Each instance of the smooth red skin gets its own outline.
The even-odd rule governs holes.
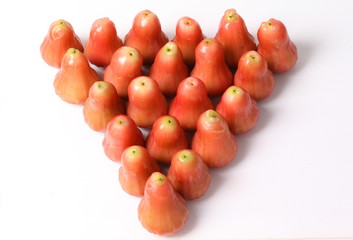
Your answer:
[[[166,99],[163,94],[162,94],[156,81],[149,77],[141,76],[133,79],[129,85],[128,90],[128,96],[129,100],[127,104],[127,113],[135,122],[137,126],[145,128],[151,127],[156,119],[163,115],[166,115],[168,111],[168,104]],[[141,79],[145,79],[147,87],[143,91],[139,91],[140,87],[141,89],[140,83]]]
[[[201,157],[204,162],[210,167],[214,168],[218,168],[226,165],[232,161],[235,157],[238,149],[238,145],[235,137],[230,131],[226,121],[219,113],[220,121],[211,121],[206,118],[206,110],[199,118],[197,125],[197,130],[194,135],[192,139],[192,150],[198,153]]]
[[[117,91],[119,96],[125,98],[128,96],[128,86],[133,79],[137,77],[142,75],[142,69],[143,61],[142,56],[139,51],[131,47],[123,46],[117,50],[113,55],[110,63],[106,68],[104,72],[104,81],[112,83],[115,87]],[[132,51],[138,56],[130,56],[130,51]]]
[[[170,104],[169,111],[169,115],[174,116],[179,122],[183,129],[190,131],[195,130],[197,125],[197,121],[200,115],[205,111],[209,109],[214,109],[213,105],[210,99],[207,94],[207,90],[205,84],[199,79],[195,77],[188,77],[181,82],[178,88],[177,93],[175,97]]]
[[[255,51],[248,51],[242,55],[239,61],[238,68],[235,74],[234,79],[234,85],[238,86],[246,90],[249,94],[254,100],[259,101],[264,99],[270,96],[273,90],[275,83],[274,77],[272,72],[268,68],[267,60]],[[250,56],[255,56],[256,62],[252,61]]]
[[[102,145],[105,153],[108,158],[116,162],[120,162],[122,152],[128,147],[133,145],[137,145],[144,146],[145,142],[143,135],[140,129],[138,129],[134,121],[129,117],[125,115],[118,115],[109,121],[106,129],[105,134]],[[119,120],[123,120],[123,124],[118,123]]]
[[[233,68],[237,67],[239,59],[244,52],[251,50],[256,50],[256,44],[254,38],[248,31],[245,23],[241,16],[237,14],[235,9],[229,9],[225,11],[224,15],[221,20],[219,26],[218,31],[215,37],[221,44],[223,46],[225,55],[226,62],[228,66]],[[228,19],[227,17],[229,14],[233,14],[237,17],[233,21]]]
[[[61,68],[56,75],[54,81],[54,86],[56,94],[64,101],[73,104],[84,104],[89,94],[89,90],[92,85],[97,81],[99,81],[99,77],[95,70],[91,68],[85,55],[76,49],[69,48],[62,59]]]
[[[49,30],[42,43],[40,47],[41,56],[46,63],[51,66],[57,68],[61,68],[62,59],[65,54],[69,48],[73,48],[77,49],[82,52],[84,51],[83,47],[79,38],[75,33],[73,28],[71,24],[65,20],[61,19],[56,21],[51,24]]]
[[[122,101],[118,95],[114,86],[107,82],[103,82],[108,86],[101,92],[97,92],[97,86],[102,82],[95,82],[91,87],[89,92],[89,96],[86,101],[84,105],[83,112],[85,121],[92,130],[100,132],[104,132],[106,128],[108,123],[113,117],[124,113],[125,111]]]
[[[186,202],[174,189],[170,181],[162,173],[154,172],[146,182],[144,194],[138,207],[138,218],[144,228],[152,233],[160,235],[171,235],[181,229],[184,225],[188,217],[189,212],[186,206]],[[159,184],[152,180],[160,176],[164,179],[164,184]]]
[[[146,182],[147,180],[153,172],[161,172],[160,168],[156,161],[150,156],[145,148],[141,146],[132,146],[125,149],[121,157],[121,165],[119,169],[119,180],[120,184],[124,191],[131,195],[136,196],[143,196]],[[138,149],[139,153],[138,155],[131,154],[131,149]]]
[[[183,17],[178,20],[176,27],[176,33],[175,37],[172,41],[176,43],[180,49],[183,55],[184,62],[189,66],[194,66],[195,62],[195,50],[197,46],[205,37],[202,32],[202,30],[200,26],[197,21],[189,17]]]
[[[91,28],[89,37],[86,44],[85,50],[85,54],[91,63],[97,66],[102,67],[106,67],[110,62],[112,56],[115,51],[123,45],[122,40],[118,37],[115,25],[108,17],[98,19],[93,23]]]
[[[169,168],[167,177],[171,182],[175,190],[181,194],[185,199],[190,200],[196,199],[202,196],[207,190],[211,181],[211,177],[209,169],[207,165],[195,151],[189,150],[194,155],[193,159],[189,162],[185,163],[178,160],[179,154],[184,150],[181,150],[174,155],[172,159],[170,168]]]
[[[224,60],[224,54],[222,46],[216,39],[212,39],[208,38],[210,39],[205,39],[199,43],[195,51],[195,65],[191,73],[191,76],[196,77],[200,79],[205,83],[207,90],[209,96],[218,96],[222,94],[233,82],[233,76],[230,70],[226,64]]]
[[[290,39],[287,30],[285,26],[281,21],[271,18],[267,22],[263,22],[258,30],[257,34],[259,42],[258,49],[257,51],[266,59],[269,67],[271,71],[275,73],[279,73],[287,71],[294,67],[298,58],[297,49],[295,45]],[[271,22],[271,26],[269,26],[268,22]]]
[[[245,90],[241,89],[242,94],[236,95],[230,94],[230,89],[233,87],[230,87],[223,95],[219,103],[216,107],[216,111],[220,113],[224,118],[227,122],[230,129],[233,134],[241,134],[247,132],[255,126],[257,121],[259,117],[259,110],[256,101],[250,97],[250,96]]]
[[[162,92],[167,95],[175,95],[177,90],[178,86],[182,80],[189,76],[189,71],[186,65],[183,60],[183,56],[180,50],[176,45],[177,49],[176,54],[169,55],[165,54],[164,50],[165,46],[160,49],[155,58],[155,60],[151,67],[149,72],[149,76],[155,80],[156,80]]]
[[[146,147],[150,155],[159,162],[164,163],[170,163],[174,154],[180,150],[188,148],[188,141],[184,131],[181,127],[178,121],[174,118],[176,126],[172,131],[168,130],[163,122],[164,116],[160,116],[154,123],[152,129],[149,133],[146,140]]]
[[[133,24],[131,29],[125,37],[124,45],[136,48],[142,55],[144,64],[152,64],[156,55],[160,48],[164,46],[168,41],[168,39],[164,32],[162,32],[160,22],[157,16],[152,12],[148,10],[145,10],[138,13],[134,19]],[[144,14],[148,13],[148,15]]]

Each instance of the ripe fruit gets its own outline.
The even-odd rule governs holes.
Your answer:
[[[255,41],[252,35],[248,31],[245,23],[241,16],[237,13],[235,9],[229,9],[225,11],[219,25],[218,31],[215,38],[220,42],[224,49],[225,56],[226,62],[230,67],[237,67],[239,59],[244,52],[251,50],[256,50],[256,46]]]
[[[146,183],[144,194],[138,207],[138,217],[143,227],[154,234],[163,235],[170,235],[176,232],[182,228],[186,221],[188,216],[188,210],[185,201],[174,189],[167,177],[161,173],[155,171],[149,178]]]
[[[257,101],[267,98],[272,92],[275,83],[273,74],[268,68],[267,62],[265,58],[261,56],[258,52],[254,51],[248,51],[242,55],[239,61],[238,68],[234,77],[234,85],[238,86],[246,90],[253,99]]]
[[[149,72],[149,76],[155,80],[156,80],[162,92],[167,95],[175,95],[179,84],[184,78],[188,77],[189,73],[188,67],[185,64],[183,60],[183,56],[180,50],[177,45],[173,42],[169,42],[161,48],[158,52],[156,56],[155,60],[151,67]]]
[[[150,155],[159,162],[166,163],[170,163],[173,156],[176,152],[182,149],[188,148],[188,143],[187,138],[184,131],[181,127],[177,119],[171,116],[166,115],[159,118],[154,122],[152,129],[147,137],[146,142],[146,147]]]
[[[214,109],[213,105],[211,101],[207,95],[207,90],[205,84],[199,79],[195,77],[188,77],[182,81],[178,87],[177,94],[170,104],[169,110],[169,114],[175,117],[179,122],[182,128],[189,131],[196,130],[197,121],[200,115],[205,111],[209,109]]]
[[[238,149],[237,142],[234,136],[230,131],[226,121],[220,114],[213,110],[208,110],[199,116],[197,126],[197,130],[194,135],[192,141],[192,149],[200,155],[202,159],[209,167],[216,168],[222,167],[232,161],[235,157]]]
[[[295,45],[290,39],[287,30],[285,26],[281,21],[271,18],[267,22],[263,22],[258,30],[257,34],[259,42],[258,48],[258,52],[266,59],[269,67],[273,72],[278,73],[287,71],[291,69],[295,64],[298,58],[297,49]]]
[[[128,33],[125,38],[124,45],[136,48],[142,55],[144,64],[151,64],[160,48],[164,46],[168,41],[167,36],[162,32],[160,22],[157,16],[152,12],[148,10],[145,10],[138,13],[134,19],[133,24],[131,29]]]
[[[83,47],[79,38],[75,33],[71,24],[62,19],[56,21],[51,24],[49,30],[42,43],[40,47],[40,51],[43,59],[47,64],[53,67],[59,68],[61,67],[62,59],[65,54],[69,48],[73,48],[77,49],[83,53]]]
[[[122,152],[128,147],[133,145],[137,145],[144,146],[145,142],[143,135],[140,129],[138,129],[134,121],[129,117],[125,115],[118,115],[109,121],[106,129],[105,134],[102,145],[103,145],[104,151],[107,157],[113,161],[119,162],[121,157]]]
[[[208,188],[210,183],[211,177],[209,169],[207,165],[196,152],[191,150],[185,149],[179,151],[173,156],[170,167],[168,171],[168,178],[171,182],[175,190],[178,192],[186,199],[192,200],[200,197],[206,192]]]
[[[160,171],[160,168],[155,160],[150,156],[145,148],[141,146],[134,145],[127,148],[123,151],[121,158],[121,165],[119,171],[119,181],[123,190],[129,194],[136,196],[143,196],[146,182],[152,173]]]
[[[223,49],[220,43],[216,39],[208,38],[200,42],[197,47],[195,51],[195,57],[196,61],[195,66],[191,73],[191,76],[196,77],[203,81],[205,84],[207,89],[208,95],[213,96],[221,95],[233,82],[233,77],[231,72],[224,60],[224,54]]]
[[[258,119],[259,115],[259,111],[256,102],[250,96],[246,91],[239,87],[235,86],[230,86],[225,92],[215,110],[222,115],[228,124],[230,129],[233,134],[241,134],[249,130],[254,127]]]
[[[107,66],[110,62],[112,56],[115,51],[122,46],[122,40],[117,36],[117,32],[114,24],[109,18],[105,17],[106,18],[101,18],[96,20],[92,25],[89,38],[87,41],[85,49],[85,54],[91,63],[97,66],[102,67]]]
[[[119,96],[125,98],[128,96],[128,85],[130,84],[131,80],[137,77],[142,75],[142,67],[143,61],[142,56],[139,51],[131,47],[124,46],[116,50],[111,59],[110,64],[106,68],[104,72],[104,81],[112,83],[115,87]]]
[[[149,77],[144,76],[140,76],[132,80],[128,88],[128,96],[129,100],[127,104],[127,113],[135,122],[137,126],[146,128],[151,127],[156,119],[161,116],[167,114],[168,109],[168,105],[166,100],[163,94],[162,94],[156,81]]]
[[[107,125],[110,120],[116,115],[124,113],[125,109],[121,100],[117,94],[116,90],[113,85],[108,82],[100,81],[94,83],[91,87],[89,92],[89,96],[86,101],[83,110],[84,118],[89,127],[96,131],[105,131]]]
[[[89,90],[92,84],[100,80],[95,70],[91,68],[85,55],[78,50],[73,48],[69,48],[62,59],[61,69],[58,72],[55,77],[54,83],[55,93],[59,96],[65,101],[69,103],[76,104],[84,104],[88,96]]]
[[[176,33],[175,37],[172,41],[177,44],[181,51],[183,55],[184,62],[189,66],[193,66],[195,63],[195,50],[198,44],[205,38],[203,34],[202,35],[202,30],[200,26],[197,21],[189,17],[183,17],[178,20],[176,27]]]

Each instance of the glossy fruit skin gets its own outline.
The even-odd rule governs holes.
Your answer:
[[[184,62],[190,67],[194,66],[195,62],[195,50],[197,46],[205,37],[202,32],[202,29],[197,21],[189,17],[183,17],[178,20],[176,27],[176,35],[172,41],[177,44],[183,55]]]
[[[176,44],[172,42],[169,42],[161,48],[156,55],[155,60],[151,67],[149,72],[149,76],[155,80],[156,80],[162,92],[166,95],[175,95],[177,90],[178,86],[182,80],[189,76],[189,71],[186,65],[183,60],[183,56],[180,50]]]
[[[196,152],[188,149],[184,149],[179,151],[173,156],[167,177],[171,182],[175,190],[181,194],[184,198],[188,200],[192,200],[201,197],[207,190],[211,181],[211,177],[209,169],[207,165]]]
[[[223,117],[214,110],[208,110],[200,115],[197,125],[197,130],[194,135],[192,139],[192,150],[198,153],[201,157],[204,162],[210,167],[214,168],[218,168],[226,165],[232,161],[235,158],[238,148],[237,142],[235,137],[230,131],[227,123]]]
[[[165,115],[158,118],[154,123],[152,129],[148,135],[146,141],[146,147],[150,155],[159,162],[164,163],[170,163],[174,154],[182,149],[188,148],[188,141],[184,131],[181,127],[177,119],[169,115]]]
[[[138,207],[138,218],[144,228],[150,232],[159,235],[171,235],[181,229],[184,225],[188,217],[189,212],[186,206],[185,200],[175,191],[172,185],[165,175],[155,171],[149,178],[146,183],[144,194]]]
[[[123,46],[114,52],[110,64],[106,68],[104,72],[104,81],[112,83],[115,87],[119,96],[123,98],[127,98],[128,94],[128,86],[133,79],[137,77],[142,75],[142,69],[143,61],[142,56],[139,51],[131,47]]]
[[[267,62],[265,58],[261,56],[258,52],[254,51],[248,51],[242,55],[239,61],[238,68],[235,74],[234,79],[234,85],[238,86],[246,90],[249,94],[254,100],[259,101],[264,99],[270,96],[273,90],[275,83],[274,77],[272,72],[268,68]]]
[[[164,32],[162,32],[161,25],[159,20],[157,16],[152,12],[148,10],[143,10],[136,15],[134,19],[132,27],[126,36],[125,35],[124,45],[136,48],[142,55],[144,64],[149,64],[153,63],[155,57],[160,48],[164,46],[168,41],[168,39]]]
[[[143,196],[146,182],[147,180],[153,172],[160,172],[160,168],[156,161],[150,156],[145,148],[141,146],[136,145],[126,148],[123,152],[121,158],[121,165],[119,169],[119,180],[120,184],[124,191],[131,195],[136,196]]]
[[[163,94],[162,94],[156,81],[149,77],[144,76],[140,76],[132,80],[128,88],[128,96],[129,100],[127,104],[127,113],[135,122],[137,126],[145,128],[151,127],[156,119],[163,115],[166,115],[168,111],[168,104]]]
[[[96,81],[91,87],[89,92],[89,96],[86,101],[84,105],[83,112],[85,121],[91,129],[96,130],[94,131],[104,132],[106,128],[108,123],[113,117],[124,113],[125,111],[122,101],[118,95],[114,86],[108,82],[100,81]]]
[[[196,77],[203,81],[205,83],[207,90],[209,96],[219,96],[232,84],[233,80],[233,76],[230,70],[226,64],[224,60],[224,54],[222,46],[216,39],[208,38],[200,42],[197,47],[195,51],[195,58],[196,62],[194,67],[191,73],[191,76]]]
[[[99,81],[99,78],[95,70],[91,68],[85,55],[78,50],[73,48],[69,48],[66,52],[62,60],[61,68],[56,75],[54,81],[54,86],[56,94],[64,101],[73,104],[84,104],[89,94],[89,90],[92,85],[97,81]]]
[[[133,145],[137,145],[144,146],[145,142],[143,135],[140,129],[138,129],[134,121],[129,117],[125,115],[118,115],[109,121],[105,133],[102,145],[105,153],[108,158],[116,162],[120,162],[122,152],[128,147]]]
[[[57,68],[61,68],[62,59],[65,54],[69,48],[74,48],[82,52],[84,51],[82,44],[78,36],[76,35],[72,26],[70,23],[62,19],[56,21],[51,24],[49,30],[42,43],[40,47],[41,56],[46,63],[51,66]]]
[[[196,130],[197,122],[200,115],[205,111],[209,109],[214,109],[213,105],[210,99],[207,94],[207,90],[205,84],[199,79],[195,77],[188,77],[182,81],[178,87],[177,93],[175,97],[170,104],[169,111],[169,115],[174,116],[179,122],[182,128],[188,131]]]
[[[225,11],[219,25],[218,31],[215,38],[220,42],[224,49],[225,56],[226,62],[228,66],[233,68],[237,67],[239,59],[244,52],[251,50],[256,50],[256,44],[254,38],[248,31],[245,23],[241,16],[237,13],[235,9],[229,9]]]
[[[224,118],[228,124],[230,129],[233,134],[241,134],[247,132],[255,126],[257,121],[259,117],[259,110],[256,101],[250,97],[250,95],[243,89],[239,87],[235,86],[231,86],[226,90],[221,99],[219,103],[216,107],[216,111],[220,113]]]
[[[290,40],[287,30],[285,26],[281,21],[271,18],[267,22],[263,22],[258,30],[257,34],[259,42],[258,49],[257,51],[266,59],[269,67],[272,72],[277,73],[285,72],[289,70],[294,67],[298,58],[297,48],[295,44]]]
[[[115,25],[109,18],[105,17],[96,20],[92,25],[89,37],[86,44],[85,50],[85,54],[91,63],[99,67],[106,67],[110,62],[112,56],[115,51],[123,45],[122,40],[118,37]]]

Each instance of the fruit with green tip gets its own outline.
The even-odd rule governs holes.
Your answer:
[[[235,74],[234,79],[234,85],[238,86],[246,90],[249,94],[254,100],[259,101],[264,99],[270,96],[274,87],[275,83],[274,77],[272,72],[268,69],[268,65],[266,59],[260,55],[257,51],[249,51],[244,53],[241,57],[239,61],[238,68]]]
[[[55,91],[58,96],[65,101],[69,103],[76,104],[84,104],[89,94],[89,89],[96,81],[100,81],[98,75],[94,69],[90,66],[88,61],[85,55],[77,49],[73,48],[69,48],[62,59],[61,67],[55,77],[54,84]]]
[[[162,92],[167,95],[175,95],[179,84],[184,79],[189,76],[189,72],[188,68],[184,62],[182,53],[177,45],[173,42],[168,42],[159,50],[151,67],[149,72],[149,76],[155,80],[156,80]]]
[[[103,17],[105,18],[100,18],[94,21],[91,28],[89,37],[86,44],[85,49],[85,54],[91,63],[99,67],[106,67],[110,62],[112,56],[115,51],[123,45],[122,40],[118,37],[115,25],[108,17]]]
[[[135,145],[127,148],[123,151],[121,158],[121,165],[119,169],[119,181],[121,186],[124,191],[131,195],[136,196],[143,196],[146,182],[153,172],[159,172],[160,168],[156,161],[150,156],[145,148],[141,146]]]
[[[166,176],[159,172],[154,172],[149,178],[146,183],[144,194],[138,207],[138,218],[143,227],[150,232],[159,235],[171,235],[181,229],[184,225],[188,217],[189,212],[186,206],[186,202],[174,189],[171,183]]]
[[[188,200],[192,200],[201,197],[207,190],[211,181],[211,177],[209,169],[207,165],[196,152],[188,149],[184,149],[179,151],[173,156],[167,177],[171,182],[175,190],[181,194],[184,198]]]
[[[89,92],[89,96],[86,101],[83,108],[83,112],[85,121],[91,129],[97,131],[104,132],[106,128],[108,123],[113,117],[124,113],[125,111],[122,101],[118,95],[115,88],[111,83],[102,81],[96,81],[91,87]]]
[[[51,66],[57,68],[61,68],[62,59],[69,48],[73,48],[77,49],[81,52],[85,51],[78,36],[76,35],[72,26],[70,23],[62,19],[56,21],[51,24],[49,30],[42,43],[40,47],[41,56],[46,63]]]
[[[144,146],[145,142],[143,135],[140,129],[136,125],[134,121],[128,116],[122,114],[117,116],[110,120],[107,126],[102,144],[105,153],[108,158],[116,162],[120,162],[122,152],[128,147],[133,145],[137,145]]]
[[[197,126],[197,130],[194,135],[192,139],[192,149],[199,154],[204,162],[210,167],[214,168],[218,168],[226,165],[230,163],[235,157],[238,149],[238,145],[236,139],[229,129],[228,125],[226,121],[220,114],[213,110],[208,110],[201,114],[198,120]]]
[[[104,72],[104,81],[112,83],[115,87],[119,96],[123,98],[127,98],[128,94],[128,86],[133,79],[137,77],[142,75],[142,69],[143,61],[142,56],[139,51],[131,47],[123,46],[114,52],[109,65],[106,68]]]
[[[226,90],[217,106],[216,107],[216,111],[220,113],[224,118],[228,124],[230,129],[233,134],[241,134],[247,132],[255,126],[257,121],[259,117],[259,110],[256,101],[250,97],[250,95],[243,89],[239,87],[235,86],[231,86]]]

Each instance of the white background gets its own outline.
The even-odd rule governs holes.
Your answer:
[[[101,145],[103,134],[94,132],[84,123],[81,106],[67,104],[54,94],[53,81],[57,69],[47,66],[41,58],[39,47],[52,21],[63,18],[70,22],[83,42],[87,40],[91,25],[95,19],[107,16],[115,22],[119,36],[123,38],[131,26],[134,16],[143,9],[150,9],[159,16],[163,29],[171,39],[174,35],[176,21],[183,16],[191,16],[199,22],[206,36],[213,38],[224,11],[229,8],[235,8],[244,19],[250,32],[255,36],[260,23],[272,17],[284,22],[291,38],[298,47],[299,59],[295,68],[285,74],[276,74],[276,87],[270,98],[259,103],[261,115],[257,125],[253,130],[239,137],[239,153],[234,161],[226,167],[212,171],[212,182],[208,192],[202,198],[187,203],[191,215],[183,229],[169,239],[215,239],[353,237],[353,145],[352,141],[353,129],[353,30],[352,4],[348,1],[219,1],[202,2],[192,1],[88,1],[80,2],[62,0],[58,1],[7,1],[0,6],[0,70],[0,240],[25,239],[68,240],[163,239],[146,231],[137,220],[137,209],[140,199],[126,194],[119,185],[117,174],[119,166],[105,157]]]

